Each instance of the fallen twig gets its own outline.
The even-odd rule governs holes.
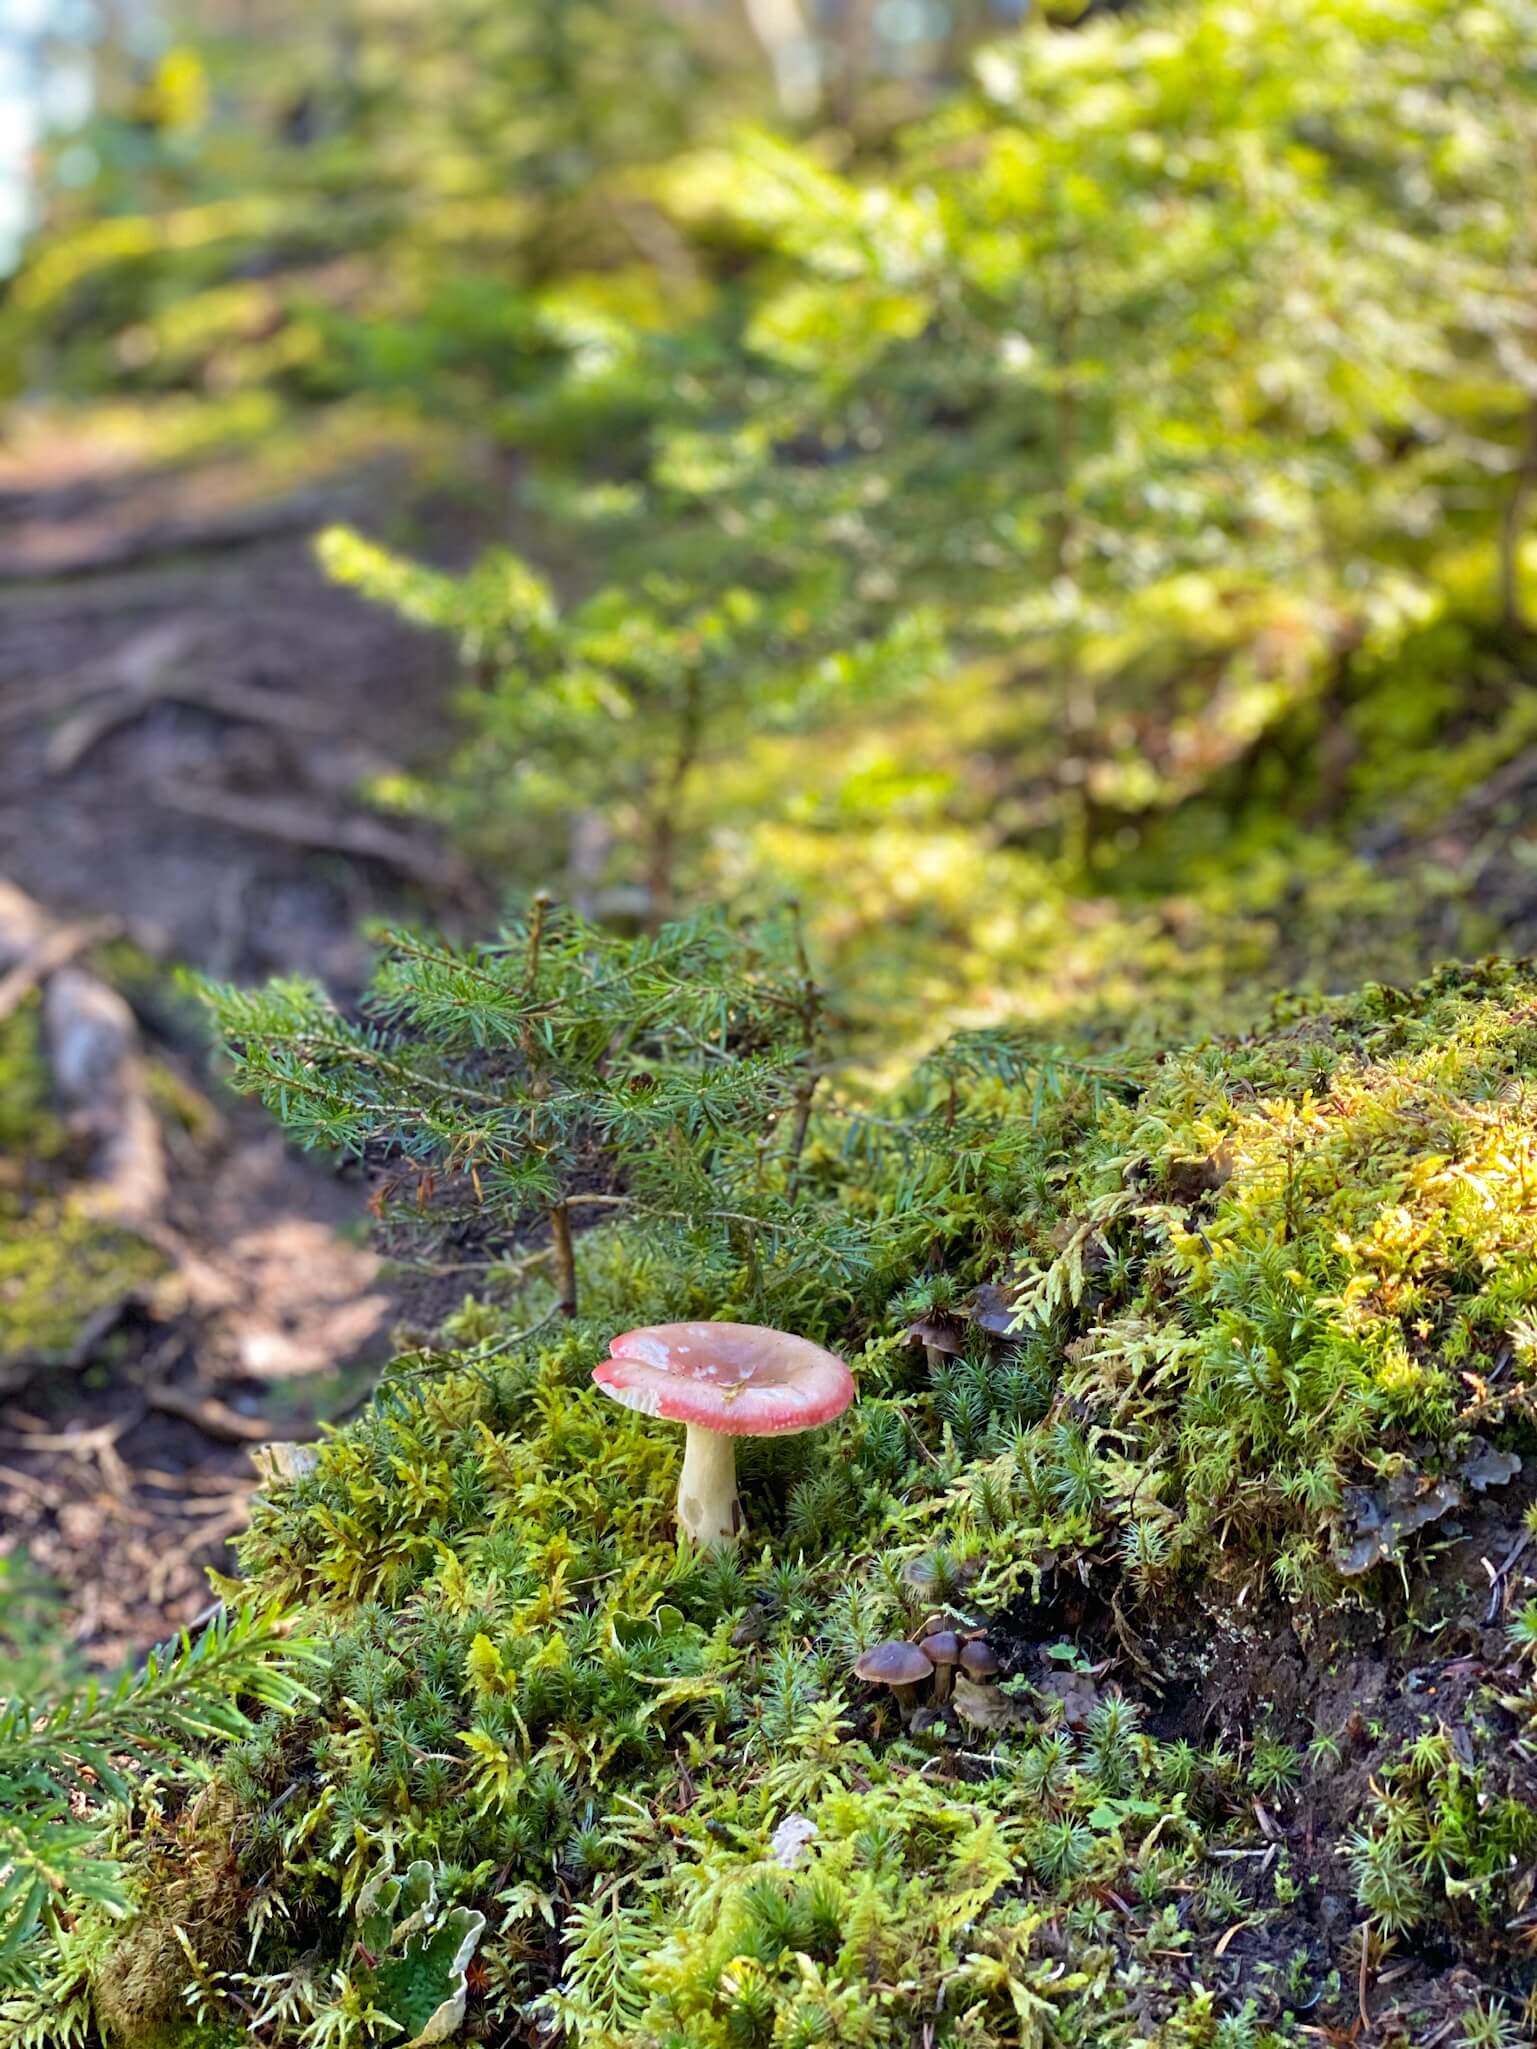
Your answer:
[[[145,1399],[151,1408],[189,1421],[209,1436],[225,1442],[245,1444],[264,1443],[272,1437],[272,1423],[240,1414],[215,1397],[199,1395],[166,1383],[159,1383],[145,1388]]]
[[[133,1491],[132,1475],[117,1448],[118,1441],[142,1421],[146,1412],[144,1405],[140,1403],[123,1413],[92,1427],[61,1433],[35,1430],[29,1427],[32,1419],[14,1418],[19,1428],[13,1433],[14,1441],[25,1444],[30,1451],[64,1453],[78,1460],[94,1460],[110,1493],[119,1500],[126,1501]]]
[[[90,947],[120,935],[122,927],[116,919],[105,918],[89,922],[55,927],[43,937],[31,951],[0,977],[0,1023],[4,1022],[37,987],[57,970],[69,964]]]
[[[38,1478],[21,1470],[0,1464],[0,1485],[11,1487],[48,1507],[56,1504],[56,1491]]]
[[[1118,1639],[1129,1660],[1153,1690],[1162,1696],[1165,1690],[1163,1677],[1148,1659],[1126,1620],[1117,1598],[1112,1597],[1113,1620]]]
[[[1490,1594],[1485,1619],[1486,1626],[1493,1625],[1499,1618],[1508,1596],[1509,1574],[1532,1541],[1532,1532],[1523,1529],[1512,1547],[1496,1567],[1486,1559],[1482,1561],[1490,1580]]]
[[[131,1226],[152,1221],[163,1209],[167,1183],[158,1122],[149,1101],[135,1022],[127,1003],[108,985],[76,966],[65,964],[36,977],[44,983],[42,1041],[60,1097],[95,1144],[93,1210]],[[34,974],[38,958],[56,944],[57,927],[35,902],[14,886],[0,879],[0,968],[9,972],[31,962]]]

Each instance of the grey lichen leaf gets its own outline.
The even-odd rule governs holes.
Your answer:
[[[1475,1439],[1473,1447],[1459,1469],[1462,1477],[1475,1491],[1484,1492],[1488,1487],[1505,1485],[1521,1471],[1522,1461],[1516,1454],[1498,1450]]]
[[[804,1861],[808,1847],[818,1834],[817,1825],[807,1816],[797,1813],[791,1813],[783,1818],[770,1836],[769,1848],[772,1861],[783,1869],[794,1869]]]

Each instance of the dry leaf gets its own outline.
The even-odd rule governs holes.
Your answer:
[[[988,1731],[999,1731],[1019,1725],[1026,1719],[1024,1710],[1002,1693],[997,1686],[972,1680],[966,1674],[958,1672],[955,1677],[951,1697],[956,1713],[968,1726]]]

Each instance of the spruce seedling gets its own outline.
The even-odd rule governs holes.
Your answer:
[[[261,1097],[300,1142],[364,1156],[388,1170],[387,1192],[408,1197],[437,1234],[461,1221],[511,1240],[529,1217],[543,1215],[550,1242],[532,1257],[550,1259],[559,1314],[574,1318],[580,1302],[572,1216],[580,1209],[640,1208],[694,1228],[711,1223],[772,1231],[786,1203],[766,1189],[757,1215],[721,1209],[722,1158],[753,1150],[793,1104],[806,1062],[801,981],[718,916],[677,923],[643,939],[612,936],[539,897],[489,945],[463,948],[407,931],[391,931],[358,1020],[346,1017],[316,985],[288,980],[255,992],[201,985],[234,1065],[234,1085]],[[473,1196],[456,1215],[444,1173]]]

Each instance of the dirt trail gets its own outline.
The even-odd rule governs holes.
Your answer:
[[[164,1225],[183,1249],[169,1294],[134,1309],[75,1371],[40,1375],[0,1406],[0,1550],[19,1548],[65,1591],[74,1636],[90,1658],[110,1664],[188,1620],[208,1603],[206,1565],[224,1562],[254,1478],[247,1438],[289,1435],[356,1398],[401,1306],[364,1244],[364,1187],[288,1150],[259,1111],[210,1097],[196,1030],[168,993],[173,962],[248,982],[274,972],[316,975],[346,994],[367,972],[360,922],[379,913],[454,918],[473,891],[433,836],[372,813],[357,792],[367,776],[420,762],[445,740],[452,673],[441,648],[329,585],[312,563],[308,535],[329,518],[361,519],[404,502],[401,476],[379,466],[263,503],[234,498],[217,468],[127,474],[62,441],[0,470],[0,873],[59,919],[112,919],[148,965],[123,983],[166,1091],[185,1085],[186,1111],[163,1118],[171,1181]]]

